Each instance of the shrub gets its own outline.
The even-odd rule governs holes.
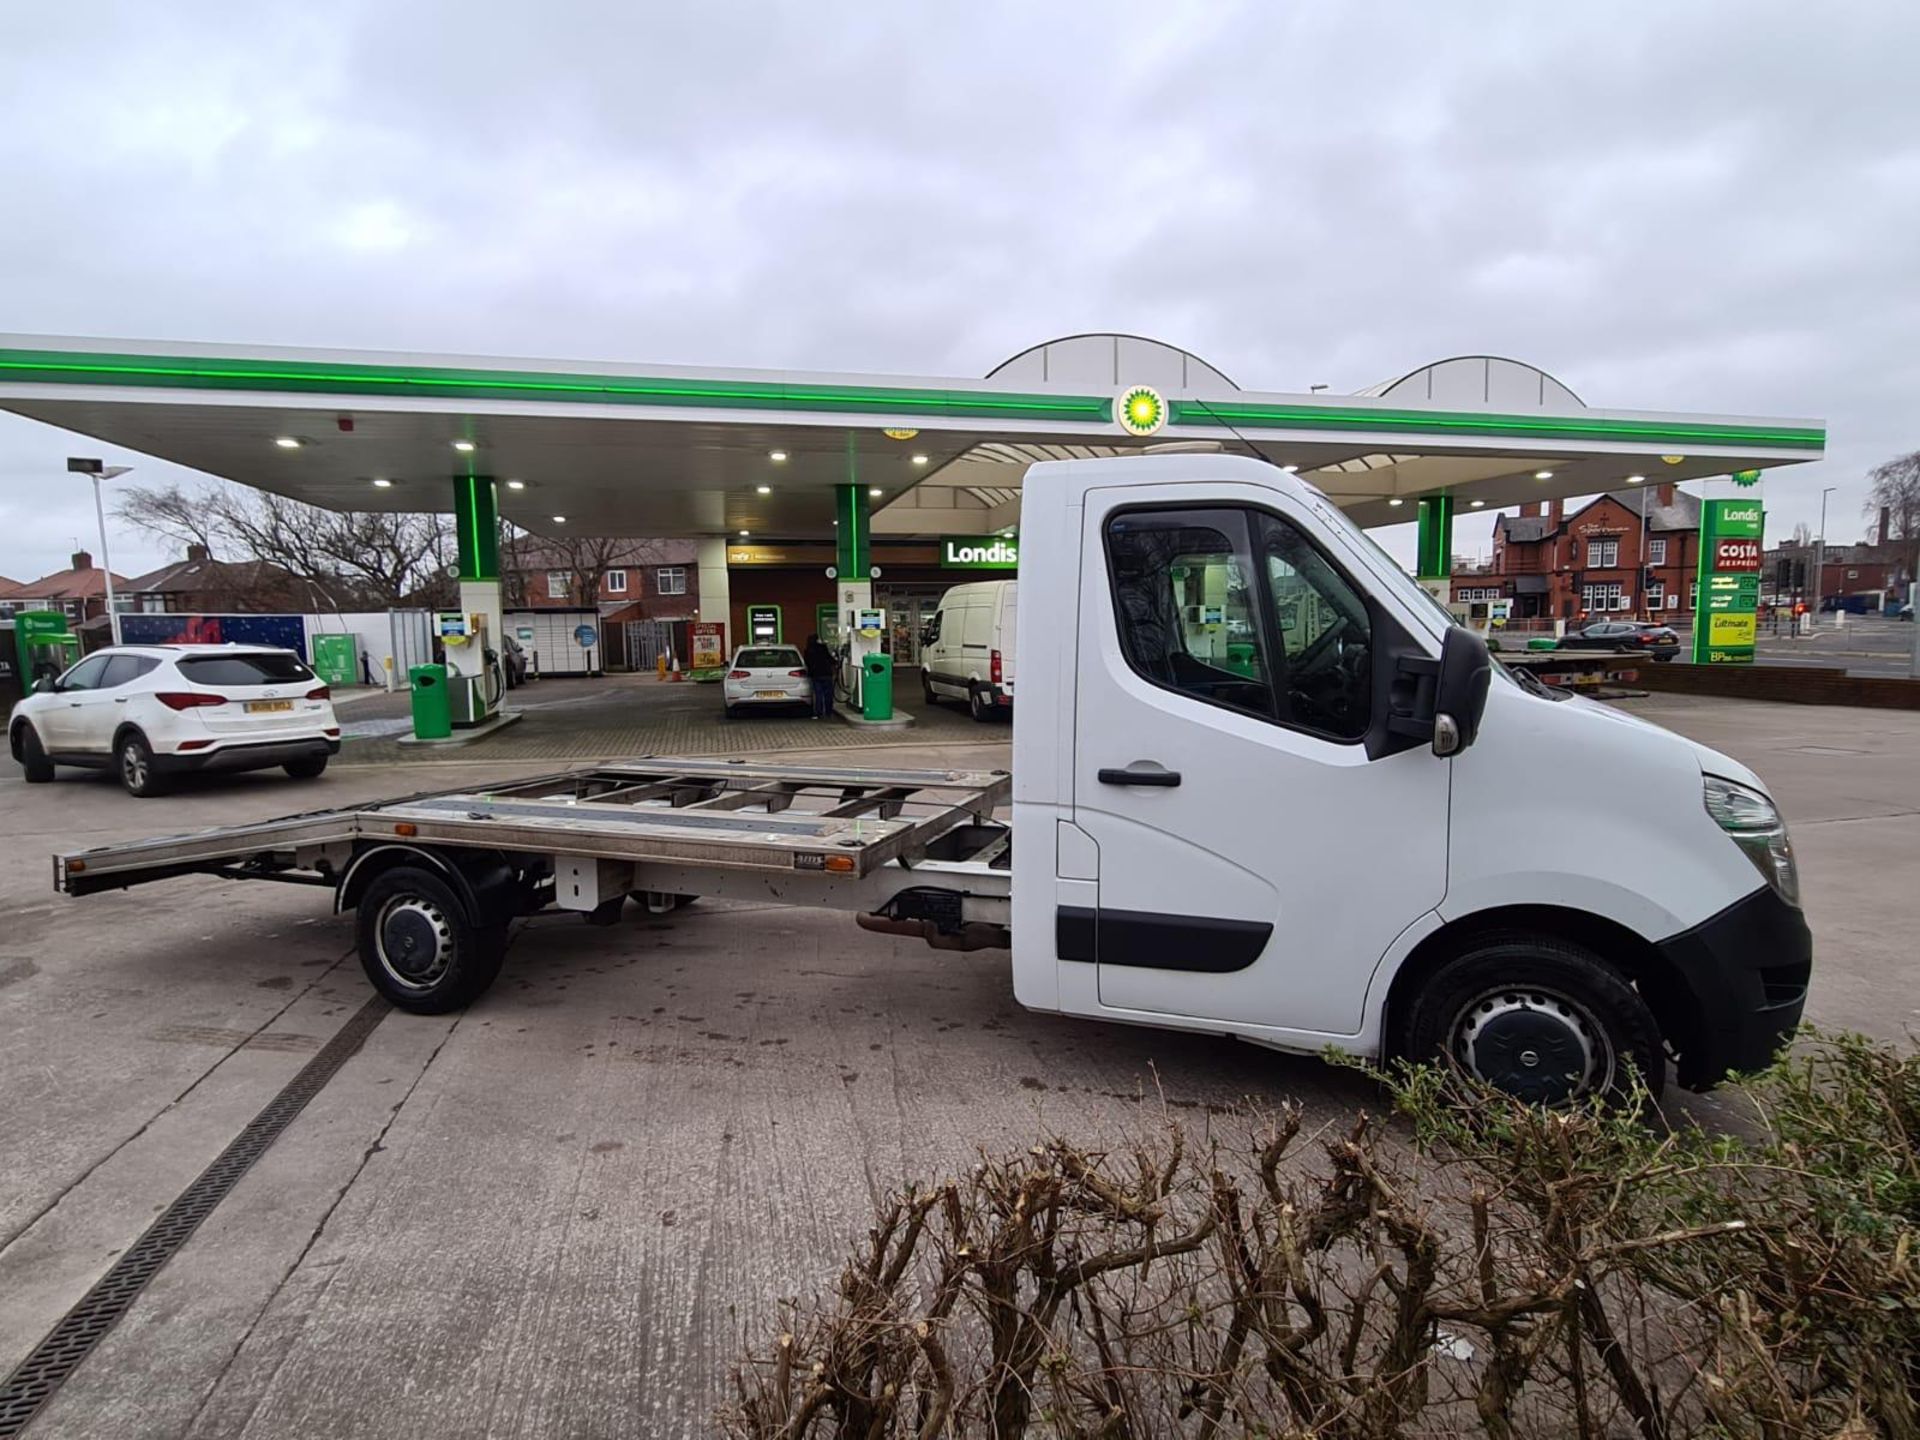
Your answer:
[[[1652,1126],[1622,1110],[1537,1111],[1436,1069],[1404,1069],[1383,1082],[1399,1127],[1368,1118],[1303,1143],[1297,1107],[1232,1116],[1198,1138],[1172,1123],[1121,1151],[1093,1150],[1056,1137],[1016,1154],[983,1157],[965,1177],[905,1188],[884,1202],[827,1303],[782,1305],[773,1339],[737,1364],[722,1427],[736,1436],[1325,1435],[1362,1440],[1479,1431],[1489,1436],[1920,1436],[1920,1059],[1852,1037],[1814,1037],[1792,1058],[1749,1080],[1750,1136]]]

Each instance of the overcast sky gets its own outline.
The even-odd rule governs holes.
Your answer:
[[[1912,79],[1920,4],[1884,3],[1431,4],[656,4],[622,0],[328,0],[308,4],[87,2],[0,5],[0,331],[974,376],[1041,338],[1085,330],[1135,331],[1188,347],[1252,389],[1349,391],[1453,353],[1498,352],[1541,365],[1594,405],[1826,419],[1830,459],[1769,481],[1770,535],[1813,521],[1830,484],[1829,538],[1859,538],[1867,468],[1920,442],[1920,105]],[[91,497],[63,474],[66,455],[100,453],[158,482],[170,467],[0,416],[0,574],[27,580],[95,534]],[[114,568],[132,574],[169,558],[152,538],[113,527]],[[1489,515],[1460,521],[1456,549],[1485,550]]]

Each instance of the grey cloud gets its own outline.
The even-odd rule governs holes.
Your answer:
[[[1896,5],[1341,6],[617,4],[342,1],[322,7],[105,5],[10,14],[0,56],[0,315],[9,329],[831,369],[974,374],[1048,334],[1109,327],[1165,336],[1257,387],[1351,389],[1448,353],[1494,351],[1541,363],[1597,405],[1826,416],[1833,458],[1769,485],[1780,526],[1815,518],[1820,487],[1837,483],[1835,534],[1851,538],[1871,463],[1920,443],[1910,420],[1920,319],[1920,111],[1903,68],[1920,40],[1920,9]],[[21,489],[68,453],[68,439],[16,423],[0,427],[0,573],[49,569],[92,515]]]

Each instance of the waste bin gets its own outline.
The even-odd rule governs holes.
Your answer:
[[[449,737],[452,730],[447,668],[443,665],[430,664],[411,667],[409,672],[412,718],[415,737],[422,739],[443,739]]]
[[[862,669],[862,689],[863,717],[870,721],[882,721],[891,719],[893,714],[893,664],[891,656],[883,653],[874,653],[864,657]]]

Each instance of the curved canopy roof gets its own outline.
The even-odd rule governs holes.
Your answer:
[[[501,491],[501,513],[535,533],[821,536],[831,528],[833,487],[849,482],[876,491],[875,534],[979,533],[1016,523],[1020,480],[1032,460],[1068,454],[1112,454],[1173,440],[1211,440],[1299,469],[1365,525],[1407,518],[1392,502],[1440,490],[1493,505],[1615,490],[1634,472],[1680,480],[1821,458],[1826,432],[1816,421],[1591,409],[1541,370],[1493,357],[1467,357],[1430,364],[1361,396],[1248,392],[1192,353],[1136,336],[1086,335],[1045,342],[1006,361],[986,380],[848,375],[0,335],[0,408],[213,474],[335,509],[447,509],[453,474],[480,473],[521,484]],[[1152,436],[1130,435],[1114,421],[1119,389],[1152,384],[1165,399],[1166,425]]]

